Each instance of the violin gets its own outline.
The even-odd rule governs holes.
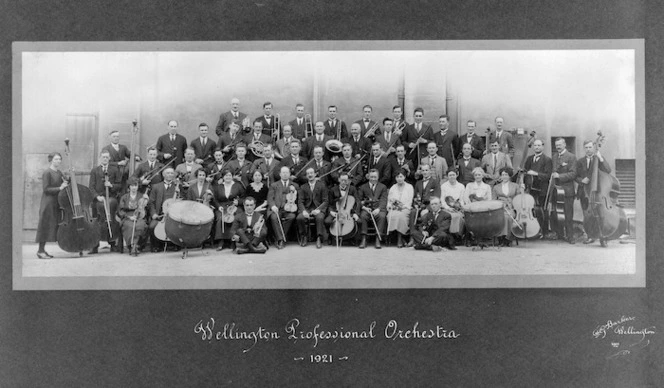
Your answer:
[[[145,218],[146,214],[146,207],[149,201],[149,196],[148,196],[150,188],[151,187],[148,187],[143,195],[139,199],[137,204],[137,208],[135,209],[134,214],[138,220],[139,219]]]
[[[265,220],[264,219],[263,215],[261,214],[256,222],[252,228],[255,236],[258,236],[264,225]]]
[[[479,197],[474,193],[469,195],[469,198],[471,202],[476,202],[485,200],[485,198],[483,197]]]
[[[63,219],[58,228],[57,235],[57,241],[60,248],[67,252],[78,252],[82,257],[82,251],[86,250],[90,250],[99,244],[100,234],[98,223],[92,218],[90,209],[93,198],[91,190],[85,186],[78,186],[76,180],[73,166],[71,160],[69,146],[69,139],[65,139],[65,153],[69,160],[70,168],[69,166],[70,176],[69,185],[59,192],[58,197],[58,203],[63,212]]]
[[[446,204],[451,208],[455,210],[460,211],[462,210],[462,207],[460,203],[460,200],[458,199],[455,200],[452,196],[446,196],[444,199]],[[474,196],[476,195],[472,194],[470,195]]]
[[[286,202],[284,205],[284,210],[287,212],[296,212],[297,210],[297,206],[296,202],[297,198],[297,191],[293,185],[291,185],[288,194],[286,194]]]
[[[237,211],[237,199],[235,199],[233,203],[227,206],[226,210],[222,212],[222,219],[224,223],[232,223],[235,219],[235,215]]]

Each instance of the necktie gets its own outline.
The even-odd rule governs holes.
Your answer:
[[[173,135],[171,135],[170,139],[171,137],[171,141],[175,141],[175,136]]]
[[[298,158],[294,158],[293,161],[296,166],[299,162],[299,159]]]
[[[434,165],[434,163],[435,157],[431,156],[433,157],[430,157],[430,165]]]
[[[375,185],[371,185],[372,194],[373,193],[375,193]]]
[[[203,138],[202,141],[202,145],[205,146],[206,144],[206,138]]]
[[[385,137],[387,143],[391,142],[390,141],[390,133],[388,132]]]
[[[236,118],[237,119],[238,118],[238,114],[239,113],[235,112],[233,114],[235,119]]]
[[[149,163],[149,168],[151,171],[154,167],[154,163],[150,162],[152,163]]]
[[[421,131],[421,123],[417,125],[417,128],[418,132]]]
[[[534,163],[537,163],[539,159],[539,157],[537,154],[534,158]]]
[[[170,187],[170,183],[166,183],[165,186],[165,188],[167,191]]]
[[[423,183],[423,189],[427,187],[428,183],[428,180],[424,180]]]
[[[378,163],[378,159],[380,158],[374,158],[374,163],[372,164],[376,165]]]
[[[320,142],[322,141],[322,136],[321,135],[317,135],[317,141]]]
[[[403,166],[403,160],[399,160],[399,162],[398,160],[399,166]]]
[[[588,169],[590,168],[591,158],[587,158],[587,169]]]
[[[497,154],[494,153],[493,156],[493,162],[494,172],[497,164]]]
[[[302,124],[302,120],[300,119],[298,119],[298,125],[301,125]]]
[[[321,168],[322,166],[322,162],[318,161],[320,162],[317,162],[318,168]]]

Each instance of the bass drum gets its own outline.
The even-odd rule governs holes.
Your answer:
[[[171,242],[184,248],[193,248],[200,247],[205,240],[209,237],[213,222],[214,216],[213,212],[209,207],[195,201],[184,200],[173,203],[169,208],[167,218],[165,224],[165,231],[166,235]]]
[[[470,203],[464,210],[465,225],[467,230],[471,232],[476,238],[492,238],[501,235],[505,227],[506,217],[503,201],[497,200],[489,200]]]

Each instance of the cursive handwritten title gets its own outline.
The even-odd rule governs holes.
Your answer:
[[[376,321],[369,322],[365,327],[346,328],[342,326],[336,327],[327,327],[319,322],[306,327],[298,318],[289,319],[281,329],[276,330],[260,326],[248,329],[234,322],[218,323],[213,317],[206,320],[200,320],[194,325],[193,332],[200,336],[201,340],[210,342],[215,341],[242,341],[248,344],[242,349],[243,353],[250,351],[260,342],[285,340],[292,343],[309,342],[314,349],[324,342],[330,342],[335,343],[341,340],[347,340],[368,341],[376,339],[403,340],[448,340],[458,338],[462,336],[453,329],[449,329],[439,324],[426,326],[417,321],[407,324],[401,324],[396,320],[390,320],[380,330]]]

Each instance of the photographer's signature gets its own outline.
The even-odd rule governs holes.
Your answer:
[[[629,355],[638,350],[650,345],[651,341],[648,337],[656,334],[656,326],[643,327],[638,324],[636,317],[623,315],[618,319],[614,321],[610,320],[603,324],[598,325],[593,331],[593,337],[596,339],[610,339],[610,344],[613,349],[607,359]]]

